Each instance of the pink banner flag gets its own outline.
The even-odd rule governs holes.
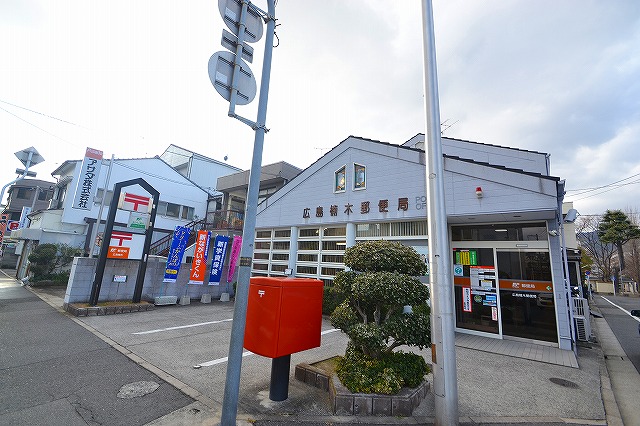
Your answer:
[[[231,282],[235,271],[240,254],[242,243],[242,236],[234,236],[233,240],[230,257],[229,272],[228,270],[227,282]]]

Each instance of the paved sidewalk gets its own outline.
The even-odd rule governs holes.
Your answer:
[[[56,309],[50,306],[20,284],[4,270],[0,270],[0,404],[0,424],[5,425],[128,425],[143,425],[192,403],[192,399],[154,374],[133,362],[109,345]]]
[[[456,350],[458,376],[460,424],[485,424],[553,425],[570,424],[593,425],[633,425],[640,417],[636,395],[628,390],[640,385],[639,376],[633,365],[606,361],[604,355],[617,353],[616,341],[604,320],[594,319],[594,329],[599,342],[578,347],[577,368],[500,354],[498,348],[504,344],[513,346],[512,342],[503,341],[499,344],[476,344],[475,349],[465,335],[458,339]],[[289,398],[281,403],[268,400],[268,377],[241,383],[238,419],[238,424],[265,426],[302,424],[311,425],[355,424],[434,424],[434,399],[432,391],[410,418],[342,416],[332,416],[328,408],[328,395],[294,379],[292,372],[290,381]],[[148,354],[135,354],[138,346],[112,341],[112,345],[165,379],[195,398],[195,402],[147,423],[156,426],[191,425],[219,425],[221,406],[218,389],[213,394],[186,379],[171,377],[172,372],[144,361]],[[32,289],[54,306],[62,305],[62,294],[47,294],[39,289]],[[189,309],[215,308],[211,306],[169,308],[162,312],[185,312]],[[536,350],[543,352],[546,347],[526,350],[532,353]],[[99,316],[91,321],[94,326],[100,323]],[[565,386],[554,383],[551,379],[559,379]],[[428,361],[431,353],[422,351]],[[111,341],[104,334],[102,340]]]

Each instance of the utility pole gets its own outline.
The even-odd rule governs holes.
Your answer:
[[[453,294],[452,267],[448,235],[444,191],[444,176],[440,120],[432,0],[422,0],[424,66],[425,74],[424,79],[426,122],[426,174],[428,214],[428,237],[431,295],[432,368],[434,377],[435,415],[435,424],[439,426],[454,426],[459,424],[457,378],[455,344],[455,326]]]

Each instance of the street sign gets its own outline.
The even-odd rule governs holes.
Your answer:
[[[233,34],[238,35],[239,29],[242,6],[242,0],[219,0],[218,3],[219,10],[225,24]],[[250,43],[254,43],[260,40],[263,34],[263,22],[261,17],[252,7],[247,7],[247,11],[245,21],[245,28],[244,41]]]
[[[234,68],[234,63],[236,59],[234,54],[226,51],[220,51],[212,55],[208,64],[208,71],[211,82],[218,93],[227,101],[231,101],[231,86]],[[236,105],[248,105],[255,97],[257,92],[257,84],[252,72],[246,63],[240,59],[237,59],[240,64],[240,71],[236,82],[237,92],[237,96]]]
[[[45,160],[44,159],[33,146],[20,151],[13,153],[26,167],[28,162],[30,167],[40,163]],[[31,158],[29,161],[29,156],[31,153]]]
[[[222,37],[221,41],[221,45],[227,49],[232,52],[236,52],[238,39],[235,35],[223,29]],[[242,51],[242,58],[246,60],[247,62],[252,63],[253,59],[253,48],[246,43],[243,42]]]

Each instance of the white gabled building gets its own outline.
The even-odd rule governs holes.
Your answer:
[[[97,186],[96,196],[86,204],[87,209],[73,208],[74,198],[82,171],[82,160],[67,160],[51,174],[57,178],[52,199],[47,209],[30,213],[31,222],[29,227],[17,231],[11,236],[21,241],[22,247],[17,277],[22,278],[26,273],[26,258],[37,244],[46,243],[62,243],[82,249],[86,254],[92,250],[92,236],[103,196],[107,187],[100,231],[103,230],[112,197],[114,184],[138,178],[143,179],[160,193],[152,242],[172,233],[176,225],[185,225],[196,219],[205,217],[209,193],[158,157],[152,158],[115,159],[112,164],[110,159],[103,159],[96,182]],[[147,191],[136,185],[127,191],[144,195]],[[115,222],[126,223],[125,212],[119,212]],[[111,170],[108,186],[106,179],[110,168]]]
[[[457,331],[496,338],[524,339],[569,350],[573,348],[559,234],[565,181],[550,175],[548,154],[442,137],[446,207],[451,249]],[[336,272],[344,269],[344,249],[361,241],[375,239],[398,241],[415,249],[428,259],[424,135],[419,134],[401,146],[352,136],[343,141],[258,206],[255,246],[252,268],[252,275],[282,276],[288,273],[300,277],[320,278],[329,286]]]

